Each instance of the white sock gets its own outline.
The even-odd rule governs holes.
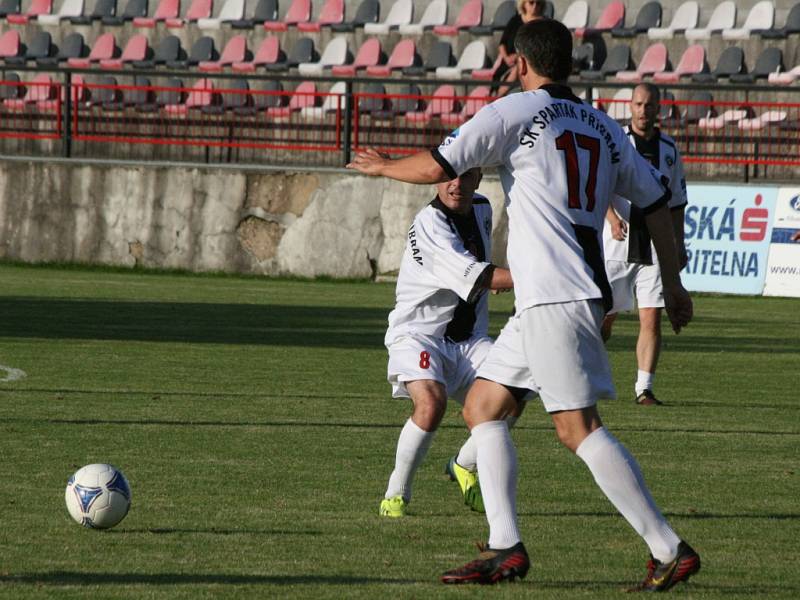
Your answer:
[[[473,472],[477,472],[477,449],[471,435],[462,446],[456,458],[456,463],[463,468]],[[504,419],[508,426],[509,430],[514,426],[518,419],[518,417],[510,415]]]
[[[390,477],[385,497],[389,498],[399,495],[407,502],[411,500],[413,478],[417,469],[422,462],[432,442],[435,432],[428,432],[418,427],[409,417],[400,434],[397,446],[395,467]]]
[[[637,462],[617,439],[602,426],[585,438],[576,450],[576,454],[587,464],[598,485],[612,503],[648,545],[653,556],[660,561],[669,562],[675,558],[680,540],[662,515],[649,493]]]
[[[635,391],[637,397],[645,390],[652,390],[655,374],[647,372],[642,370],[637,370],[637,380],[635,386]]]
[[[482,494],[490,530],[489,547],[493,549],[506,549],[521,541],[516,519],[516,496],[517,462],[516,452],[510,437],[506,421],[489,421],[476,426],[471,430],[477,449],[477,462]]]

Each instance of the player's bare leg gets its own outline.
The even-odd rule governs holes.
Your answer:
[[[446,583],[491,583],[525,577],[531,563],[522,543],[516,520],[516,489],[517,467],[516,452],[510,437],[505,417],[515,409],[516,402],[510,391],[497,383],[478,378],[470,389],[465,402],[464,417],[470,429],[477,448],[477,464],[490,531],[489,542],[477,559],[443,574],[442,581]]]
[[[384,499],[381,503],[380,515],[391,517],[401,517],[405,515],[406,505],[411,501],[413,477],[424,458],[432,442],[436,430],[441,422],[446,409],[447,396],[445,388],[441,383],[431,380],[419,380],[406,383],[406,388],[413,402],[412,414],[405,424],[398,439],[394,469],[390,477]]]
[[[661,317],[662,309],[658,308],[647,307],[639,309],[639,316],[640,326],[636,349],[638,369],[637,380],[635,387],[636,400],[638,404],[647,405],[654,405],[661,404],[652,393],[653,382],[660,353],[661,345]]]
[[[677,558],[681,541],[669,525],[652,499],[637,462],[622,444],[604,427],[596,407],[592,406],[583,409],[557,412],[551,414],[559,440],[586,463],[599,487],[617,509],[649,546],[652,556],[661,563],[668,564]]]

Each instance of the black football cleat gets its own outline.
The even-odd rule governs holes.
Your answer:
[[[646,388],[642,393],[637,396],[635,400],[636,404],[641,405],[647,406],[654,405],[663,405],[663,403],[655,397],[652,391]]]
[[[512,581],[517,578],[521,579],[525,577],[530,567],[530,561],[526,550],[521,541],[510,548],[501,550],[495,550],[487,547],[482,548],[478,558],[461,567],[445,572],[441,577],[441,581],[446,584],[461,584],[466,583],[493,584],[505,581]]]
[[[701,566],[700,555],[684,542],[680,542],[676,558],[668,563],[663,563],[651,557],[647,565],[648,571],[644,581],[626,591],[633,592],[663,592],[668,590],[679,582],[686,581],[700,570]]]

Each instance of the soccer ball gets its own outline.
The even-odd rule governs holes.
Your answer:
[[[90,464],[79,469],[68,481],[65,494],[65,500],[69,514],[78,523],[89,528],[105,529],[113,527],[125,517],[129,510],[131,502],[131,494],[129,485],[123,473],[110,464]]]

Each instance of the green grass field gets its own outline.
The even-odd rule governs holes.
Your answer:
[[[25,371],[28,377],[0,383],[0,597],[5,598],[613,598],[644,575],[646,547],[596,488],[582,462],[558,445],[545,412],[534,402],[514,432],[520,459],[519,519],[534,565],[525,582],[493,588],[447,588],[436,582],[440,572],[474,557],[473,542],[487,537],[486,520],[466,509],[441,471],[466,434],[454,403],[416,480],[412,516],[402,520],[381,520],[376,514],[392,464],[397,434],[408,413],[408,403],[389,400],[382,339],[394,292],[391,284],[280,281],[264,279],[0,266],[0,365]],[[800,344],[799,300],[703,296],[696,298],[696,321],[679,336],[667,335],[655,389],[669,405],[644,408],[632,404],[636,318],[622,316],[609,346],[621,399],[601,406],[607,424],[639,459],[654,495],[678,531],[703,554],[703,571],[674,594],[699,598],[800,598],[797,541],[800,537],[800,404],[797,373]],[[85,530],[69,519],[62,500],[66,479],[79,465],[109,461],[124,470],[134,491],[132,511],[117,528],[104,532]],[[492,330],[497,333],[511,307],[510,296],[492,299]]]

